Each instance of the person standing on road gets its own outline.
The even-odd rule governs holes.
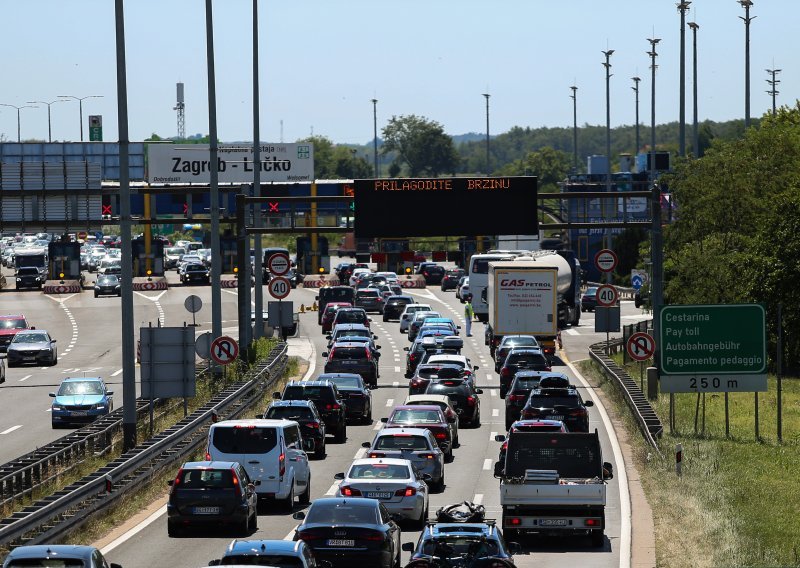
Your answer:
[[[465,297],[465,309],[466,335],[467,337],[471,337],[471,327],[472,321],[474,317],[474,311],[471,304],[472,297],[471,293]]]

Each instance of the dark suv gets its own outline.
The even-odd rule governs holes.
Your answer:
[[[294,421],[298,423],[303,440],[314,440],[314,456],[319,459],[324,458],[326,453],[325,439],[326,433],[325,423],[314,402],[310,400],[274,400],[263,415],[263,419],[284,419]]]
[[[395,295],[386,299],[383,311],[383,321],[385,322],[391,319],[399,319],[405,309],[406,305],[415,303],[415,301],[412,297],[404,295]]]
[[[377,387],[378,371],[378,359],[368,345],[362,342],[346,341],[333,343],[329,352],[325,352],[321,355],[327,358],[324,368],[324,373],[339,373],[343,372],[358,373],[371,388]]]
[[[505,398],[508,389],[517,372],[522,369],[541,371],[550,371],[551,367],[549,361],[540,348],[512,348],[506,357],[503,365],[500,370],[500,394],[501,398]]]
[[[454,364],[445,364],[437,363],[435,364],[422,364],[418,365],[409,383],[409,395],[421,394],[425,393],[428,386],[432,380],[439,379],[464,379],[463,368]]]
[[[506,394],[505,403],[505,424],[507,429],[514,421],[518,420],[531,392],[535,389],[544,388],[545,385],[555,387],[566,387],[570,386],[568,378],[561,373],[555,372],[547,372],[528,370],[520,370],[516,374]],[[545,379],[544,384],[541,379]]]
[[[29,288],[36,288],[41,290],[45,279],[43,275],[40,273],[38,268],[32,266],[30,267],[21,267],[17,270],[16,277],[16,289]]]
[[[287,384],[282,393],[274,393],[273,398],[284,400],[309,400],[313,401],[317,409],[322,416],[326,429],[334,434],[336,443],[344,443],[346,439],[346,404],[335,384],[328,381],[292,381]]]
[[[570,432],[589,432],[589,421],[587,407],[594,406],[591,400],[583,401],[576,388],[568,388],[544,388],[532,390],[530,395],[521,415],[522,419],[527,420],[534,419],[559,420],[564,422]]]
[[[442,266],[436,265],[429,265],[422,269],[421,273],[424,278],[427,285],[433,285],[440,284],[445,275],[445,270]]]
[[[383,313],[384,302],[379,290],[375,288],[364,288],[356,291],[354,307],[362,308],[366,312],[374,312]]]
[[[483,390],[474,388],[469,381],[462,379],[437,379],[431,381],[424,394],[436,394],[448,396],[459,417],[459,425],[466,424],[476,428],[480,426],[481,422],[480,415],[480,401],[478,395],[482,394]]]
[[[452,290],[456,289],[459,281],[462,276],[465,276],[466,272],[464,269],[452,269],[445,272],[444,276],[441,281],[441,290],[444,291]]]

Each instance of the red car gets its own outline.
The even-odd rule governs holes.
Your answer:
[[[338,309],[344,307],[352,307],[351,302],[329,302],[326,306],[321,320],[322,330],[323,334],[331,332],[334,318]]]
[[[0,352],[5,353],[9,345],[19,331],[29,329],[28,323],[24,315],[0,315]]]
[[[386,424],[385,428],[422,428],[430,430],[440,448],[444,452],[446,461],[451,461],[453,454],[453,427],[447,420],[441,408],[435,405],[397,405],[388,418],[382,418],[382,422]]]

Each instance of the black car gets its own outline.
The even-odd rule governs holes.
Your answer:
[[[328,352],[323,352],[322,356],[327,358],[324,368],[324,373],[354,372],[359,374],[370,387],[377,387],[378,371],[378,353],[372,349],[370,345],[364,342],[344,341],[335,342]]]
[[[384,302],[379,290],[376,288],[364,288],[356,291],[354,307],[361,308],[366,312],[375,312],[382,313],[383,311]]]
[[[332,323],[332,328],[341,323],[352,324],[361,324],[369,327],[369,323],[371,320],[364,309],[355,307],[349,308],[342,307],[337,310]]]
[[[353,263],[341,263],[335,267],[335,271],[340,282],[344,283],[349,281],[350,276],[351,276],[354,269]]]
[[[190,264],[186,265],[181,273],[180,277],[183,284],[188,284],[194,282],[209,283],[210,279],[209,270],[202,264],[199,263],[195,264]]]
[[[386,299],[383,310],[383,322],[389,321],[392,319],[399,319],[405,309],[406,305],[415,303],[415,301],[412,297],[405,295],[395,295]]]
[[[372,568],[392,568],[400,566],[401,548],[401,531],[395,520],[400,517],[394,515],[390,515],[385,506],[377,500],[361,498],[322,498],[314,501],[307,512],[297,512],[292,517],[302,522],[296,529],[294,540],[302,540],[312,548],[317,558],[321,560],[328,560],[336,567],[368,566]]]
[[[444,291],[455,290],[461,277],[466,275],[466,271],[463,269],[452,269],[446,271],[441,281],[441,290]]]
[[[437,363],[435,364],[419,364],[409,382],[409,395],[420,394],[425,393],[428,386],[432,380],[439,379],[464,379],[463,368],[455,364],[447,364]]]
[[[534,419],[557,420],[563,421],[570,432],[589,432],[589,421],[587,407],[594,406],[591,400],[583,401],[576,388],[568,388],[546,388],[534,389],[529,396],[528,400],[521,414],[522,419],[527,420]]]
[[[328,381],[291,381],[285,386],[282,394],[277,392],[273,394],[273,398],[284,400],[310,400],[314,402],[317,409],[322,416],[328,433],[334,433],[336,443],[344,443],[346,439],[346,403],[335,384]]]
[[[402,549],[412,553],[411,561],[414,568],[433,565],[452,566],[471,566],[491,568],[505,568],[514,566],[512,554],[520,552],[520,545],[516,543],[506,543],[494,521],[461,523],[445,522],[429,523],[423,530],[415,547],[411,541],[404,544]],[[434,557],[443,559],[441,564],[435,561]],[[457,511],[464,511],[463,505]],[[479,521],[485,520],[479,514]]]
[[[112,295],[121,296],[121,283],[119,277],[114,274],[105,274],[98,277],[94,286],[94,296],[95,298],[101,295]]]
[[[20,267],[17,271],[15,276],[17,289],[30,288],[42,289],[45,279],[45,278],[40,272],[38,268],[32,266],[30,267]]]
[[[370,390],[360,375],[355,373],[324,373],[318,377],[318,380],[326,380],[335,384],[340,393],[346,400],[346,411],[347,418],[360,421],[367,424],[372,424],[372,395]]]
[[[341,286],[330,286],[321,288],[315,298],[318,303],[318,324],[322,324],[322,316],[328,302],[347,302],[353,305],[355,297],[355,290],[351,287],[347,285]]]
[[[526,403],[532,390],[547,386],[552,387],[569,387],[569,379],[561,373],[555,372],[547,372],[528,370],[521,370],[516,373],[506,394],[505,403],[505,424],[508,429],[512,423],[520,418],[522,410]],[[541,383],[543,378],[546,383]]]
[[[317,459],[325,458],[326,450],[325,438],[326,434],[325,423],[314,402],[310,400],[274,400],[264,414],[263,419],[283,419],[295,421],[299,424],[303,441],[314,440],[314,454]]]
[[[522,369],[540,371],[551,371],[551,364],[540,348],[531,348],[517,347],[510,350],[500,371],[500,397],[505,398],[508,389],[517,372]]]
[[[244,468],[237,462],[204,461],[185,463],[179,470],[175,479],[168,482],[171,487],[167,508],[168,535],[173,537],[194,526],[203,526],[226,525],[231,526],[245,537],[257,529],[257,495],[255,490],[256,484],[250,480]]]
[[[588,287],[581,297],[581,311],[593,311],[597,305],[597,287]]]
[[[430,382],[425,392],[427,394],[434,394],[447,395],[450,399],[452,405],[459,416],[459,425],[468,424],[473,427],[479,427],[481,422],[480,415],[480,401],[478,395],[484,392],[480,389],[474,388],[469,381],[462,379],[435,379]]]
[[[508,335],[502,337],[494,350],[493,356],[495,360],[495,372],[499,372],[509,351],[515,347],[528,347],[535,348],[540,347],[537,339],[531,335]]]
[[[428,265],[422,269],[421,273],[427,285],[435,285],[441,283],[445,275],[445,270],[443,266],[435,265]]]

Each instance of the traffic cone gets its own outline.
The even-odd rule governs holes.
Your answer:
[[[313,311],[318,311],[318,309],[319,309],[317,304],[316,301],[312,304],[311,309]]]
[[[301,314],[305,313],[305,308],[303,304],[301,304],[299,309],[299,313],[301,313]]]

